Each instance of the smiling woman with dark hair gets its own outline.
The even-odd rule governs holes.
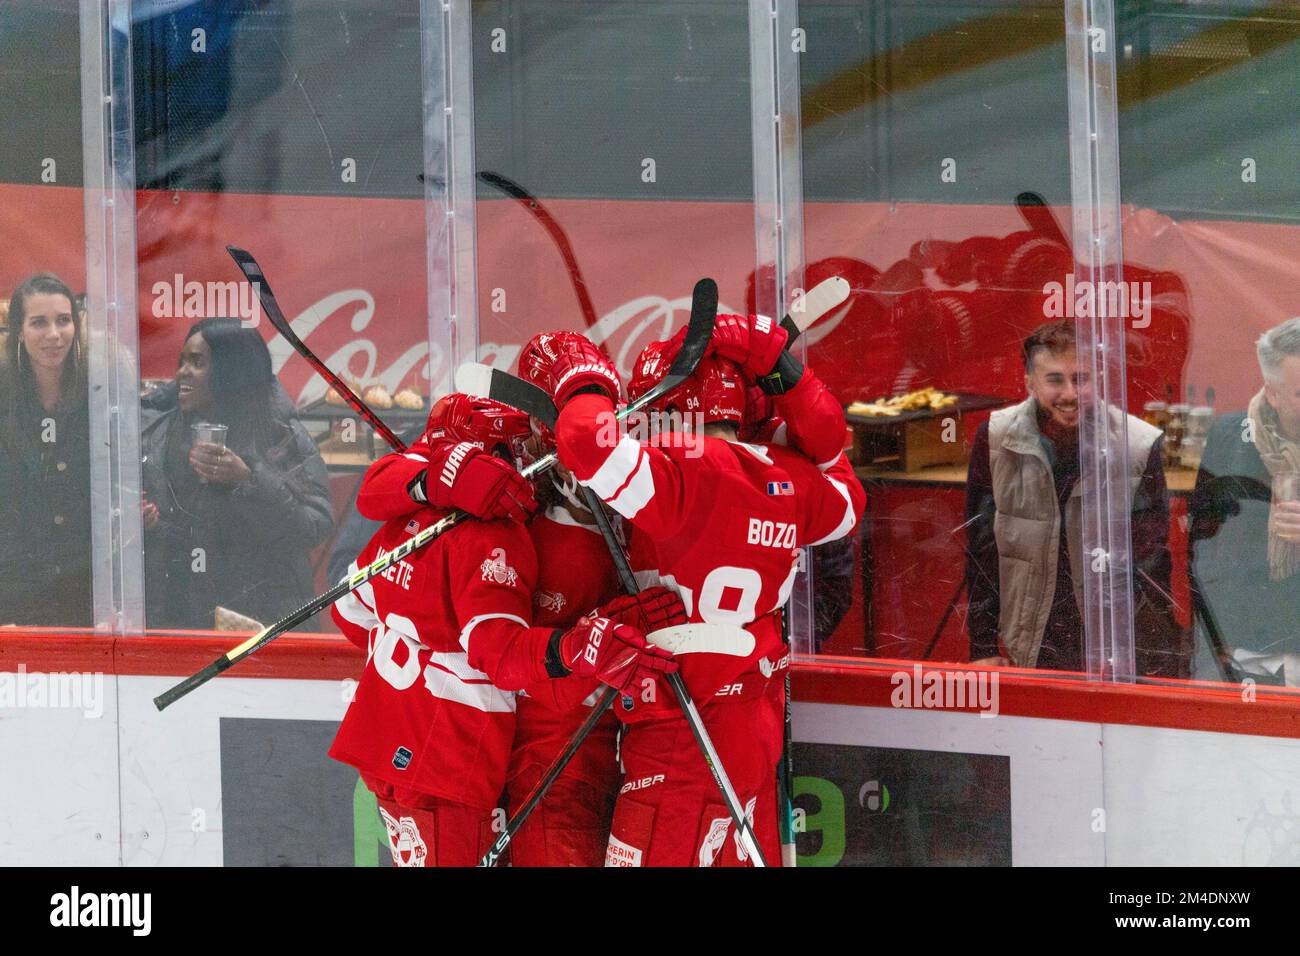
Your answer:
[[[290,612],[311,597],[311,571],[307,554],[329,534],[332,522],[325,466],[313,442],[280,400],[269,353],[260,335],[235,319],[213,318],[196,323],[188,333],[179,360],[174,405],[142,411],[142,476],[144,488],[146,624],[151,628],[211,629],[217,605],[268,623]],[[227,426],[225,444],[196,437],[194,427],[202,422]]]
[[[12,295],[7,318],[6,364],[0,375],[0,550],[0,624],[89,627],[91,622],[89,445],[86,364],[80,344],[81,325],[73,306],[74,293],[59,277],[45,271],[27,278]]]

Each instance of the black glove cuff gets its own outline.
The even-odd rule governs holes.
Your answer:
[[[759,378],[758,385],[766,394],[775,396],[784,394],[796,386],[804,373],[804,368],[801,362],[787,350],[782,352],[773,370],[767,375]]]
[[[562,678],[570,675],[571,671],[563,662],[560,656],[559,643],[565,632],[564,628],[555,628],[552,633],[547,644],[545,660],[545,668],[548,675],[552,678]]]
[[[427,472],[421,472],[407,486],[408,495],[415,503],[425,504],[428,502],[427,493],[426,476]]]

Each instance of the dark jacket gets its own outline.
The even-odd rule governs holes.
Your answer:
[[[142,477],[145,498],[159,507],[161,519],[157,528],[146,533],[145,554],[146,624],[152,628],[212,629],[217,604],[269,624],[297,609],[313,596],[309,552],[329,535],[333,524],[326,469],[314,443],[300,424],[277,409],[274,414],[273,440],[256,448],[251,436],[232,427],[227,444],[253,471],[249,480],[235,487],[200,483],[188,465],[189,427],[178,408],[143,408],[141,427]]]
[[[73,407],[47,413],[30,393],[12,391],[14,383],[0,378],[0,625],[89,627],[92,623],[90,496],[88,410],[84,399],[71,403]]]
[[[1246,412],[1236,412],[1219,417],[1211,428],[1189,507],[1189,561],[1195,583],[1225,645],[1263,652],[1300,652],[1300,574],[1278,581],[1270,581],[1267,551],[1268,520],[1271,498],[1271,478],[1253,442],[1243,440]],[[1197,677],[1219,680],[1221,676],[1210,654],[1205,622],[1197,615]]]

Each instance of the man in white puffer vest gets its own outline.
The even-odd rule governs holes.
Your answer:
[[[1040,325],[1023,345],[1028,398],[1013,407],[997,410],[976,433],[967,483],[967,509],[970,657],[975,662],[1057,670],[1084,669],[1082,515],[1078,430],[1081,406],[1091,401],[1091,385],[1077,367],[1075,327],[1069,320]],[[1171,612],[1168,502],[1161,456],[1161,431],[1116,408],[1109,408],[1109,427],[1117,440],[1126,424],[1131,498],[1137,673],[1146,676],[1183,676],[1183,653]]]

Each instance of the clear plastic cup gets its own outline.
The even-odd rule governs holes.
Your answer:
[[[192,425],[193,444],[208,443],[218,446],[224,450],[226,446],[228,427],[223,424],[204,422],[200,422]],[[208,483],[206,478],[200,478],[201,483]]]
[[[205,422],[200,422],[192,425],[193,444],[208,443],[216,445],[223,449],[225,448],[228,429],[227,425]]]

